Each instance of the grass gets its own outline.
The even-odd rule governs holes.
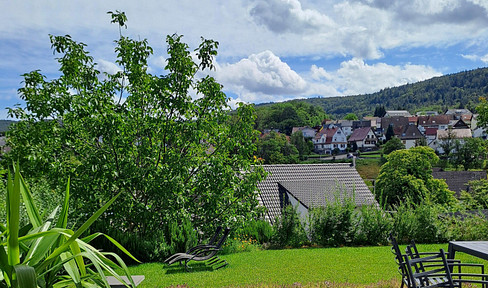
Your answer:
[[[175,265],[168,267],[159,263],[152,263],[129,267],[132,275],[145,275],[146,278],[139,287],[280,287],[393,287],[400,287],[400,278],[389,246],[382,247],[354,247],[269,250],[239,253],[221,256],[230,263],[227,267],[214,271],[208,271],[205,266],[196,264],[193,272],[187,273],[182,266]],[[441,248],[447,249],[447,244],[436,244],[434,245],[419,245],[421,251],[435,251]],[[460,253],[456,256],[466,261],[485,264],[482,260]]]
[[[381,166],[379,157],[374,159],[358,159],[356,163],[356,168],[358,172],[363,179],[375,179],[378,177],[379,171]]]

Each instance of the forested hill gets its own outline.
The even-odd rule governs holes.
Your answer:
[[[388,88],[372,94],[342,97],[322,98],[312,98],[293,101],[304,101],[311,104],[323,107],[326,113],[337,119],[339,119],[350,113],[355,113],[358,117],[367,116],[373,116],[376,106],[384,105],[387,110],[407,110],[413,113],[424,110],[431,110],[443,112],[449,108],[465,108],[473,110],[479,102],[478,97],[488,95],[488,68],[481,68],[474,70],[468,71],[437,77],[424,81],[392,88]]]
[[[10,125],[14,123],[16,121],[8,120],[0,120],[0,134],[4,133],[4,132],[8,131]]]

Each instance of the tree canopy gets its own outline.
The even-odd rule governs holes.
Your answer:
[[[454,193],[448,189],[447,185],[444,180],[434,179],[432,175],[432,165],[436,164],[439,160],[433,149],[423,146],[394,151],[386,157],[387,162],[381,167],[377,180],[375,193],[377,199],[381,204],[392,205],[396,205],[405,201],[411,201],[415,203],[419,203],[423,201],[448,205],[454,201]]]
[[[300,154],[296,147],[288,142],[287,137],[283,134],[272,131],[270,133],[263,136],[258,140],[257,145],[257,156],[263,159],[265,164],[279,164],[298,163]]]
[[[320,125],[323,120],[329,118],[322,108],[298,101],[291,101],[289,102],[256,106],[257,119],[256,120],[256,128],[262,132],[266,129],[279,129],[280,132],[290,136],[293,127],[308,126],[312,127]]]
[[[9,142],[12,150],[7,161],[19,160],[26,176],[46,177],[53,185],[61,185],[71,176],[71,190],[76,217],[88,215],[117,193],[122,192],[116,203],[101,219],[107,227],[117,227],[120,231],[141,237],[160,237],[161,244],[168,241],[167,227],[172,223],[177,225],[189,219],[195,229],[212,231],[216,225],[236,225],[257,216],[256,185],[263,175],[263,170],[252,162],[258,133],[254,129],[254,108],[250,105],[240,105],[231,116],[226,96],[214,78],[205,75],[208,70],[213,68],[213,59],[217,54],[218,42],[202,38],[201,44],[195,50],[198,60],[194,60],[191,51],[180,35],[166,36],[167,54],[166,66],[157,72],[164,76],[157,76],[149,72],[148,57],[154,53],[146,39],[137,40],[121,35],[116,42],[115,53],[120,71],[114,74],[101,73],[83,43],[74,41],[70,36],[50,36],[52,47],[57,57],[61,77],[50,80],[38,70],[24,74],[24,86],[18,90],[27,107],[11,109],[9,113],[22,120],[12,126]],[[113,22],[124,28],[127,20],[124,13],[111,13]]]

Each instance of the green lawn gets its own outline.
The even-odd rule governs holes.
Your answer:
[[[194,272],[187,273],[182,266],[176,265],[169,267],[159,263],[152,263],[135,266],[130,268],[132,275],[145,275],[146,278],[139,287],[164,287],[182,285],[188,285],[184,287],[301,287],[297,283],[312,287],[398,287],[400,278],[389,246],[382,247],[354,247],[271,250],[239,253],[221,256],[228,261],[229,266],[215,271],[201,271],[197,265]],[[447,244],[442,245],[419,245],[421,251],[435,251],[441,248],[447,249]],[[477,259],[458,253],[464,261],[484,263]],[[331,286],[327,283],[335,283],[340,285]],[[357,284],[351,286],[344,283]]]

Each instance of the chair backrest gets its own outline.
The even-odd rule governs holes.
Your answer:
[[[222,226],[218,226],[215,233],[214,234],[210,239],[208,243],[210,245],[214,245],[214,244],[217,239],[217,238],[222,230]]]
[[[412,240],[410,246],[409,244],[406,248],[406,253],[408,257],[413,258],[420,258],[421,256],[418,250],[414,240]],[[425,271],[425,267],[423,262],[420,262],[414,266],[417,273],[423,272]]]
[[[225,228],[224,233],[223,232],[222,236],[217,244],[215,245],[217,249],[220,249],[227,238],[229,236],[230,232],[230,228]]]
[[[407,255],[404,255],[404,261],[406,265],[408,272],[408,276],[410,280],[411,286],[415,288],[420,287],[454,287],[454,283],[452,279],[444,251],[441,248],[438,253],[435,253],[430,256],[424,257],[412,258]],[[438,261],[442,263],[442,266],[437,266],[429,270],[418,271],[416,267],[423,267],[431,261]],[[412,247],[407,247],[407,251],[408,249],[412,250]]]
[[[408,272],[405,264],[404,259],[405,254],[402,254],[395,237],[390,232],[389,239],[392,245],[391,250],[395,257],[395,262],[397,263],[398,267],[398,271],[399,273],[402,277],[402,288],[406,283],[407,287],[411,287],[410,283],[410,279],[408,276]]]

